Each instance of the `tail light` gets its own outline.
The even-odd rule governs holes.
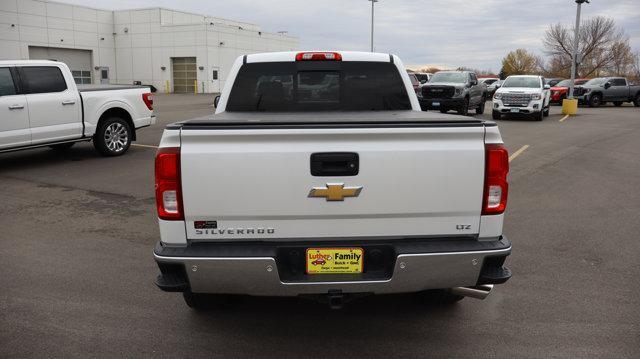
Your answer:
[[[508,186],[507,177],[509,170],[509,164],[508,153],[502,144],[489,144],[485,146],[485,182],[482,215],[489,215],[504,213],[506,208],[508,193]]]
[[[157,210],[159,218],[165,220],[184,220],[181,189],[180,172],[180,148],[176,147],[168,147],[166,148],[159,148],[155,160],[155,185]]]
[[[302,53],[297,53],[296,57],[296,61],[341,61],[342,57],[340,53],[334,52],[300,52]]]
[[[142,96],[142,98],[145,104],[149,110],[153,111],[153,97],[152,93],[144,93]]]

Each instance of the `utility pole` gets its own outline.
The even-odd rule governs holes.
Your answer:
[[[574,0],[577,4],[577,10],[575,27],[574,36],[574,43],[572,57],[571,80],[569,90],[569,99],[574,99],[574,86],[576,75],[577,65],[578,59],[579,37],[580,21],[581,11],[581,7],[584,2],[589,3],[589,0]]]
[[[371,2],[371,52],[374,52],[374,4],[380,0],[367,0]]]

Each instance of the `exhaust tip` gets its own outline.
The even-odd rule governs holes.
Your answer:
[[[483,300],[489,295],[493,288],[493,284],[483,284],[485,285],[480,285],[472,287],[455,287],[450,289],[450,293],[457,295]]]

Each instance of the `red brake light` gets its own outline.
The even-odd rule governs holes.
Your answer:
[[[166,148],[161,148],[157,151],[155,161],[155,180],[156,200],[158,217],[164,220],[184,220],[181,190],[180,169],[180,148],[176,147],[168,147]]]
[[[153,111],[153,97],[152,93],[144,93],[142,96],[142,98],[145,104],[149,110]]]
[[[508,186],[507,177],[509,170],[509,164],[508,153],[502,144],[489,144],[485,146],[485,183],[484,190],[482,215],[489,215],[504,213],[506,208],[508,193]]]
[[[342,57],[340,53],[334,52],[300,52],[302,53],[297,53],[296,57],[296,61],[341,61]]]

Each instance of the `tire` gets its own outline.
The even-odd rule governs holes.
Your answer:
[[[448,112],[448,110],[444,108],[440,108],[439,111],[444,114]]]
[[[56,151],[65,151],[71,148],[75,143],[76,142],[72,142],[68,143],[65,143],[48,146],[52,149]]]
[[[544,111],[541,111],[533,114],[533,119],[536,121],[543,121],[544,117]]]
[[[543,116],[545,117],[549,117],[550,113],[550,105],[546,107],[543,111]]]
[[[633,103],[635,107],[640,107],[640,94],[636,95],[635,99],[634,99]]]
[[[590,106],[588,107],[596,108],[601,106],[602,104],[602,96],[598,94],[595,94],[590,97],[588,105]]]
[[[227,304],[231,301],[231,296],[226,295],[210,294],[194,293],[189,290],[183,291],[183,298],[187,306],[196,311],[203,311],[210,310],[222,307]]]
[[[501,115],[500,112],[494,110],[493,112],[492,110],[492,119],[495,120],[499,120],[501,119]]]
[[[430,304],[441,305],[453,305],[465,298],[464,296],[456,295],[452,293],[445,289],[439,289],[437,290],[428,290],[417,293],[420,300],[424,301]]]
[[[469,111],[469,99],[467,98],[465,98],[462,105],[457,111],[458,115],[467,116]]]
[[[484,95],[479,106],[475,109],[476,114],[481,115],[484,113],[485,109],[486,101],[486,97],[485,99]]]
[[[133,136],[133,132],[130,125],[124,119],[116,117],[112,117],[100,122],[96,132],[93,137],[94,148],[103,156],[120,156],[127,152],[130,146]]]
[[[623,102],[619,101],[617,101],[612,103],[615,105],[613,106],[620,107],[623,105]]]

